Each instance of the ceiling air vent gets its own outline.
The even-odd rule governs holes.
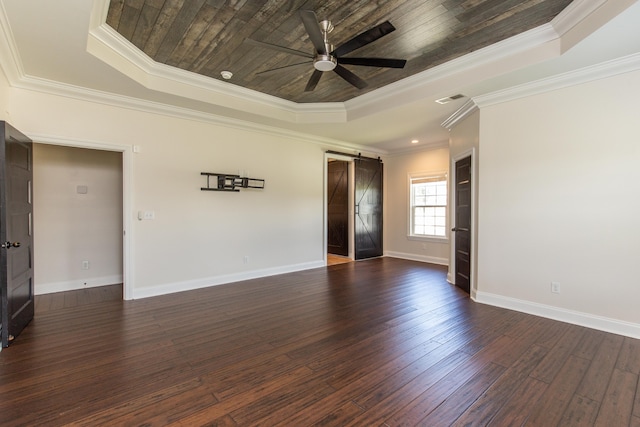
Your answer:
[[[436,102],[440,104],[446,104],[454,100],[456,100],[465,97],[465,96],[461,94],[457,94],[455,95],[439,99],[434,102]]]

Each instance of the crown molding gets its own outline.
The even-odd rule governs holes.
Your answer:
[[[574,0],[562,11],[553,19],[550,23],[558,34],[562,36],[577,25],[582,21],[607,2],[607,0]]]
[[[472,99],[480,108],[552,91],[610,77],[629,72],[640,70],[640,52],[627,56],[580,69],[524,84],[472,98]]]
[[[469,99],[463,106],[457,110],[448,118],[440,125],[450,131],[454,127],[461,121],[479,109],[473,99]]]
[[[114,94],[43,79],[26,75],[14,87],[21,89],[88,102],[171,117],[207,123],[245,131],[251,131],[315,144],[327,148],[345,150],[367,151],[382,155],[388,154],[386,150],[376,150],[371,147],[348,143],[343,141],[318,136],[286,129],[223,116],[217,114],[205,112]]]

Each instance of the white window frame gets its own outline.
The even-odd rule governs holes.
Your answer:
[[[408,226],[407,235],[408,240],[413,240],[429,242],[447,242],[449,239],[449,205],[450,205],[448,172],[421,172],[419,173],[410,173],[408,177],[408,209],[407,222]],[[413,214],[414,210],[413,199],[413,188],[412,183],[417,180],[442,180],[446,182],[447,192],[444,219],[445,217],[445,236],[414,234],[414,221]]]

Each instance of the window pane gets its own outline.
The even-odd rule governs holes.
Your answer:
[[[412,234],[417,235],[446,237],[446,207],[448,202],[447,193],[447,180],[436,176],[432,177],[428,177],[412,178],[411,185],[411,224]]]

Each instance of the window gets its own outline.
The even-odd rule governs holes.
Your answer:
[[[410,236],[423,237],[431,237],[446,238],[447,196],[447,174],[429,175],[410,176]]]

